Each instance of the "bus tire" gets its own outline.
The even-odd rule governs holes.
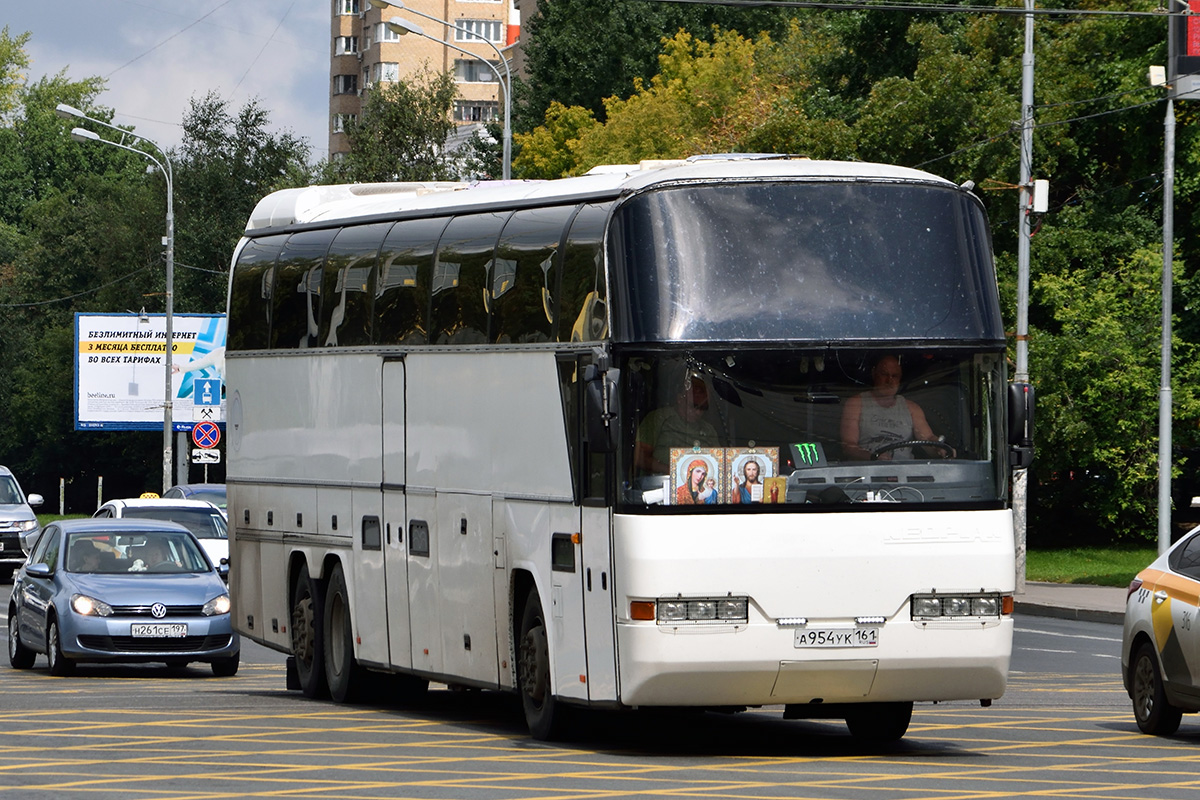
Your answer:
[[[1176,732],[1181,722],[1182,710],[1168,703],[1154,648],[1150,643],[1145,642],[1135,651],[1131,671],[1131,689],[1130,693],[1137,725],[1142,732],[1149,735],[1168,736]]]
[[[527,725],[533,738],[540,740],[553,740],[560,737],[565,727],[566,709],[553,697],[550,676],[550,660],[547,633],[539,596],[536,589],[531,589],[523,609],[517,647],[517,684]]]
[[[893,703],[869,703],[856,706],[848,713],[845,720],[852,736],[863,741],[881,743],[898,741],[904,736],[911,721],[913,702],[895,702]]]
[[[324,636],[322,595],[318,583],[311,578],[306,564],[302,563],[297,574],[291,606],[291,629],[292,649],[301,690],[308,698],[317,698],[325,696],[327,692],[324,669]]]
[[[341,703],[355,700],[365,677],[354,657],[353,626],[348,589],[341,564],[335,565],[330,576],[324,604],[324,668],[330,695],[334,701]]]

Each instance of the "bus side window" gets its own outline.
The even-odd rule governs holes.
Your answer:
[[[605,225],[611,205],[607,204],[583,205],[571,225],[565,249],[562,273],[561,306],[558,325],[558,340],[565,342],[585,342],[601,340],[608,335],[606,304],[607,300],[602,248]]]
[[[497,248],[491,276],[491,341],[496,342],[552,342],[554,320],[557,314],[558,278],[561,263],[560,243],[565,225],[575,208],[570,206],[541,209],[530,209],[515,212],[506,224]]]
[[[321,298],[321,269],[330,244],[337,229],[308,231],[293,234],[281,252],[276,272],[270,346],[283,349],[312,347],[316,345]]]
[[[287,235],[274,235],[248,241],[239,254],[233,270],[232,302],[229,309],[229,329],[227,347],[231,351],[266,349],[269,344],[273,284],[273,269],[280,251],[287,239]]]
[[[322,306],[318,338],[321,346],[351,346],[371,344],[371,282],[378,253],[384,237],[390,227],[390,222],[370,225],[348,227],[341,230],[334,239],[324,265],[321,294],[326,299]]]
[[[487,213],[461,216],[452,219],[441,238],[434,266],[431,312],[431,344],[478,344],[488,341],[488,309],[490,302],[489,277],[496,244],[509,213]]]
[[[434,256],[437,243],[448,223],[448,218],[404,220],[395,224],[387,236],[379,256],[375,281],[374,324],[374,342],[381,345],[402,344],[426,344],[428,340],[428,322],[430,293]]]

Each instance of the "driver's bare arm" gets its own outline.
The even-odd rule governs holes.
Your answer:
[[[841,421],[840,434],[843,459],[852,460],[867,460],[871,459],[871,452],[858,445],[859,432],[862,404],[861,397],[857,395],[848,399],[844,408]]]

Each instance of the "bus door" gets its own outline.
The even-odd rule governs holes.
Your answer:
[[[592,702],[617,700],[616,672],[615,627],[611,565],[610,514],[608,508],[584,505],[581,510],[581,526],[582,572],[588,681],[588,699]]]
[[[588,675],[581,548],[582,536],[578,509],[574,505],[558,504],[550,506],[550,597],[540,597],[547,624],[552,653],[551,666],[554,672],[553,685],[558,696],[584,700],[588,697]]]
[[[407,668],[413,667],[411,645],[409,610],[409,584],[407,572],[407,552],[408,540],[405,483],[405,363],[401,360],[385,360],[383,364],[382,411],[382,464],[384,575],[384,592],[377,594],[360,593],[360,602],[377,602],[385,608],[390,662],[392,666]]]

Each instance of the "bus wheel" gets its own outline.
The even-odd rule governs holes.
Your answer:
[[[555,701],[551,691],[549,650],[545,624],[538,592],[534,588],[529,595],[522,614],[517,657],[517,683],[528,728],[535,739],[551,740],[560,736],[564,723],[565,709]]]
[[[913,707],[913,702],[899,702],[897,703],[870,703],[857,706],[847,715],[846,722],[851,734],[857,739],[877,743],[897,741],[904,736],[910,723]]]
[[[1151,735],[1168,736],[1177,731],[1181,721],[1182,711],[1169,703],[1166,696],[1154,649],[1149,643],[1143,643],[1135,653],[1132,667],[1131,696],[1137,725],[1142,732]]]
[[[353,629],[348,591],[343,569],[340,563],[334,567],[328,583],[324,606],[324,668],[331,697],[337,702],[346,702],[355,698],[364,678],[363,671],[354,659]]]
[[[296,580],[291,609],[291,628],[292,648],[301,689],[306,697],[315,698],[323,696],[327,691],[324,672],[324,634],[322,622],[322,606],[319,588],[308,572],[307,564],[301,564]]]

